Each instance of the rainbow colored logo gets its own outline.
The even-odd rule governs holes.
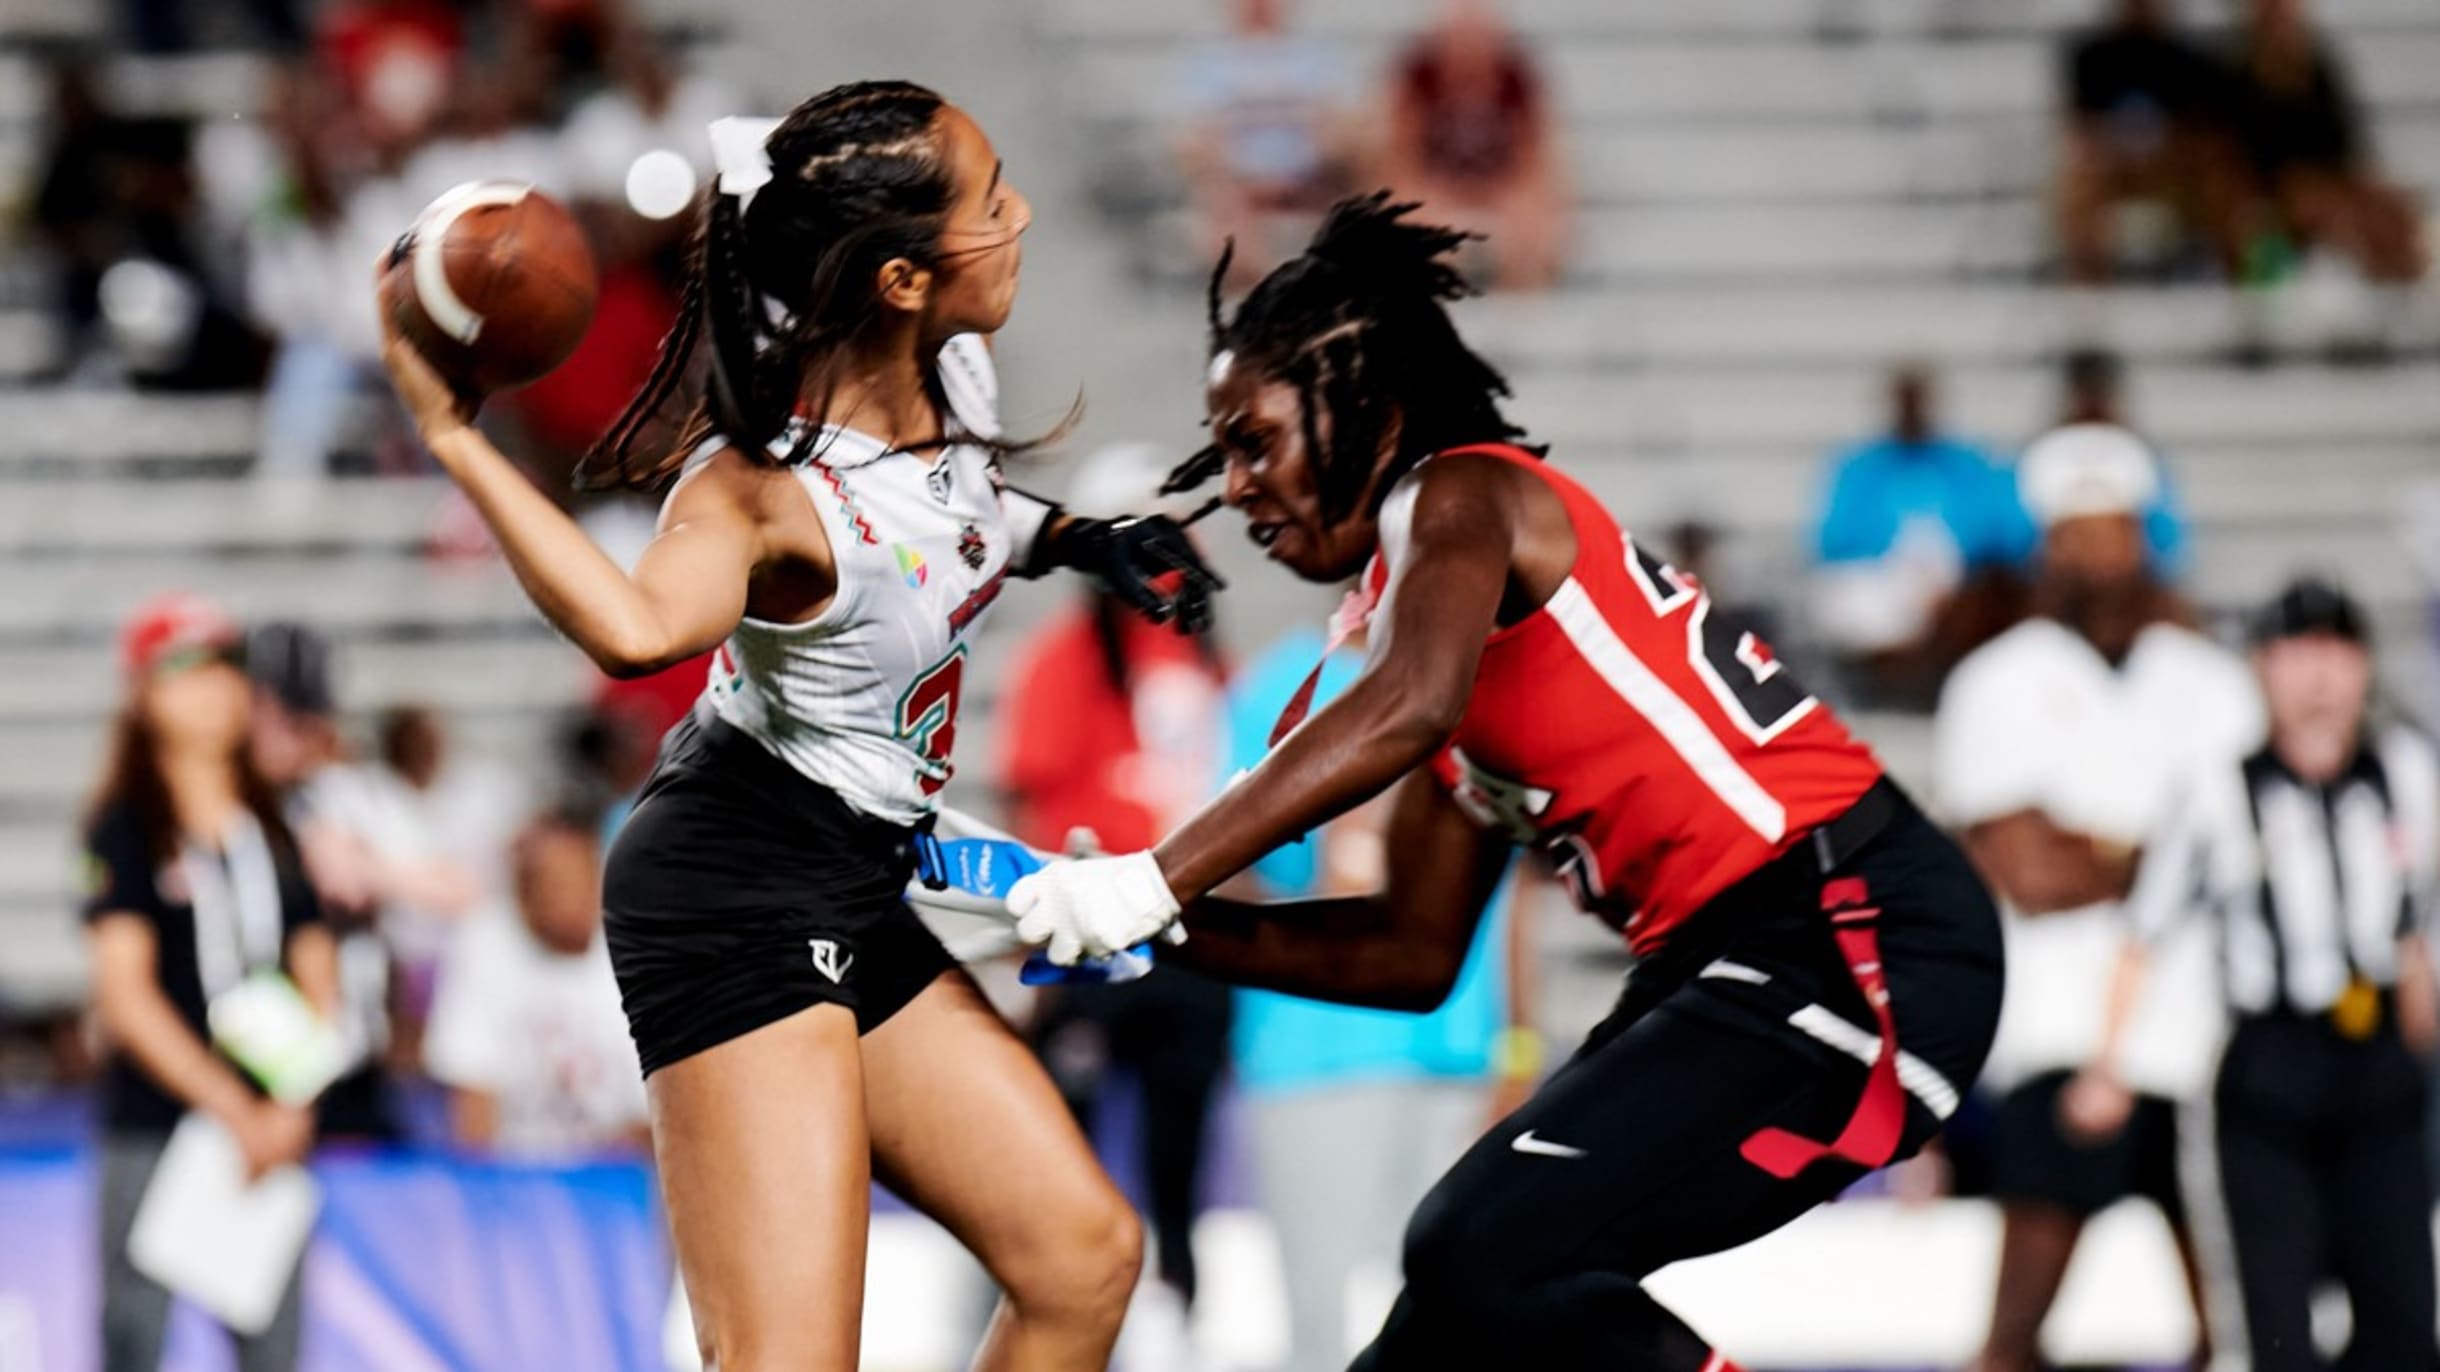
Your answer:
[[[921,554],[908,545],[896,543],[893,547],[899,569],[906,584],[911,589],[920,589],[926,584],[928,577],[928,566]]]

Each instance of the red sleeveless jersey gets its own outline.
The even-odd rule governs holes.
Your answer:
[[[1463,723],[1435,768],[1473,818],[1521,842],[1546,847],[1581,906],[1620,928],[1638,954],[1651,952],[1694,910],[1853,805],[1883,774],[1877,759],[1785,671],[1762,640],[1717,614],[1700,585],[1633,542],[1592,494],[1530,453],[1503,444],[1451,450],[1511,461],[1547,483],[1567,509],[1579,548],[1572,574],[1538,611],[1487,640]],[[1375,595],[1385,587],[1389,569],[1377,556],[1366,578]]]

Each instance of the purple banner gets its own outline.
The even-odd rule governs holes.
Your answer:
[[[326,1191],[325,1211],[307,1260],[302,1372],[504,1372],[541,1366],[652,1372],[660,1366],[660,1327],[669,1292],[668,1259],[646,1169],[634,1163],[540,1169],[416,1154],[333,1156],[315,1165]],[[91,1372],[98,1364],[98,1261],[91,1160],[79,1151],[0,1151],[0,1372]],[[174,1322],[163,1372],[224,1372],[232,1366],[225,1337],[205,1318],[181,1308]]]

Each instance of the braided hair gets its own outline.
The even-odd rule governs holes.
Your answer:
[[[1333,523],[1354,513],[1370,488],[1370,514],[1404,473],[1435,452],[1470,444],[1506,441],[1522,435],[1499,406],[1510,391],[1504,376],[1459,339],[1444,304],[1474,293],[1447,259],[1473,235],[1406,219],[1417,207],[1380,191],[1335,205],[1303,253],[1264,276],[1231,317],[1224,315],[1221,291],[1234,251],[1225,249],[1208,288],[1209,352],[1294,385],[1300,393],[1304,437],[1316,466],[1323,517]],[[1222,472],[1227,454],[1217,443],[1187,459],[1164,480],[1164,495],[1192,490]],[[1396,448],[1375,481],[1377,450],[1395,420]],[[1320,415],[1330,416],[1330,444],[1321,443]]]
[[[957,193],[937,122],[947,102],[931,89],[901,80],[841,84],[798,104],[765,141],[774,175],[741,211],[739,199],[709,186],[703,195],[679,309],[648,378],[577,469],[579,486],[652,490],[668,483],[701,441],[718,434],[755,462],[792,465],[812,455],[852,346],[883,314],[875,283],[882,266],[899,257],[927,267],[942,259],[941,238]],[[644,438],[684,388],[696,353],[706,338],[711,346],[700,397],[681,424],[679,440],[638,461]],[[769,452],[802,406],[807,421],[784,458]],[[960,432],[955,440],[987,446],[997,455],[1033,446]],[[934,359],[925,358],[926,377],[942,415],[955,419],[941,394]]]

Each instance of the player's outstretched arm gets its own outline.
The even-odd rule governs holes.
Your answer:
[[[1280,742],[1259,766],[1181,826],[1154,851],[1161,870],[1180,901],[1198,898],[1273,850],[1380,794],[1444,747],[1464,717],[1483,646],[1494,629],[1507,588],[1517,521],[1515,484],[1494,460],[1433,462],[1411,474],[1392,494],[1381,514],[1382,551],[1392,572],[1381,604],[1373,614],[1366,669],[1346,691]]]
[[[1180,910],[1265,854],[1377,796],[1444,748],[1464,717],[1483,646],[1497,623],[1521,522],[1519,484],[1496,458],[1437,460],[1413,471],[1393,491],[1380,516],[1381,549],[1391,571],[1382,603],[1373,614],[1367,668],[1340,697],[1288,735],[1263,762],[1151,851],[1057,864],[1017,881],[1007,899],[1021,938],[1043,944],[1051,962],[1066,964],[1123,949],[1159,934],[1181,937]]]
[[[609,674],[621,677],[645,675],[715,647],[743,616],[750,577],[763,556],[761,525],[751,512],[757,486],[741,463],[708,462],[683,478],[663,506],[658,533],[630,576],[599,549],[573,518],[541,491],[470,423],[472,409],[385,320],[384,362],[425,443],[483,516],[523,588],[546,618]]]
[[[1206,897],[1185,908],[1189,940],[1164,956],[1223,980],[1317,999],[1418,1012],[1438,1006],[1457,980],[1480,918],[1509,862],[1507,842],[1472,822],[1429,770],[1417,769],[1396,787],[1386,834],[1388,873],[1385,890],[1363,895],[1265,903]]]

